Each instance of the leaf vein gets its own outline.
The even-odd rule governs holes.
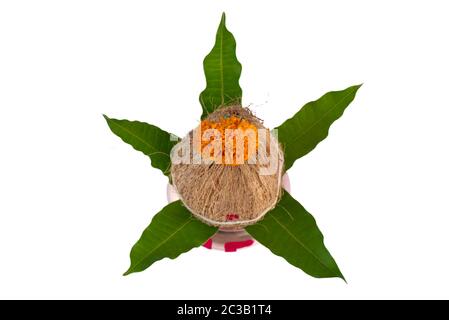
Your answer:
[[[301,246],[314,258],[326,269],[332,272],[332,271],[326,264],[322,262],[320,258],[315,255],[307,246],[292,233],[291,233],[289,229],[280,222],[274,215],[270,215],[289,235]],[[291,214],[286,208],[281,205],[278,206],[281,208],[291,216]]]
[[[163,151],[159,151],[157,148],[150,144],[145,140],[140,137],[133,132],[129,130],[125,127],[121,126],[119,123],[115,123],[115,125],[129,134],[140,141],[148,147],[153,150],[156,150],[152,153],[161,153],[169,157],[169,154]]]
[[[136,263],[135,262],[134,267],[131,267],[127,272],[127,273],[131,272],[136,269],[137,266],[139,266],[147,259],[157,250],[166,243],[192,221],[192,217],[189,217],[188,220],[177,229],[163,241],[161,242],[149,252],[141,259]]]
[[[330,113],[336,109],[342,102],[343,101],[349,97],[353,92],[357,90],[357,87],[349,92],[342,98],[336,103],[327,111],[320,117],[310,126],[300,135],[296,136],[290,143],[294,143],[295,142],[300,138],[304,137],[304,136],[324,119]]]

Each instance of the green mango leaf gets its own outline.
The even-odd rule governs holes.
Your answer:
[[[308,103],[302,107],[300,111],[277,128],[279,142],[284,146],[284,162],[285,170],[289,169],[295,161],[308,153],[316,147],[316,145],[327,137],[329,128],[334,121],[341,117],[345,109],[352,101],[361,85],[356,85],[341,91],[335,91],[327,93],[317,100]]]
[[[308,274],[318,278],[337,277],[344,278],[336,263],[324,245],[323,240],[323,236],[318,228],[314,219],[311,214],[307,212],[301,204],[294,199],[291,195],[284,191],[283,197],[275,208],[266,214],[263,219],[255,224],[245,228],[247,232],[263,245],[269,249],[275,254],[282,257],[291,264],[301,269]]]
[[[161,170],[165,176],[169,176],[171,163],[170,152],[173,146],[178,143],[179,138],[155,126],[143,122],[112,119],[104,115],[105,118],[112,132],[121,138],[125,142],[131,145],[136,150],[141,152],[150,157],[152,166]]]
[[[239,79],[242,69],[241,65],[236,56],[236,44],[234,36],[227,29],[225,23],[225,14],[223,13],[217,32],[215,45],[212,50],[205,58],[203,64],[207,84],[206,88],[200,95],[200,101],[203,111],[201,119],[204,119],[207,115],[211,113],[220,106],[236,103],[241,104],[242,90],[239,84]]]
[[[124,275],[142,271],[150,266],[157,261],[167,257],[173,259],[177,257],[181,254],[201,245],[217,232],[218,228],[212,227],[205,224],[196,219],[192,215],[182,204],[180,200],[169,204],[156,214],[149,225],[144,231],[141,237],[133,247],[130,255],[131,261],[131,265]]]

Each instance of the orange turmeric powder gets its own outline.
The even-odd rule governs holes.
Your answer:
[[[202,135],[208,129],[216,129],[220,134],[222,146],[221,151],[222,162],[221,163],[229,165],[238,165],[237,160],[237,145],[235,136],[229,136],[229,131],[225,130],[240,130],[244,133],[248,130],[254,130],[254,135],[245,136],[243,143],[244,154],[243,158],[246,162],[253,154],[254,150],[249,150],[249,140],[251,137],[255,137],[255,151],[257,154],[258,144],[258,131],[256,126],[247,120],[235,116],[231,116],[226,118],[222,118],[218,121],[203,120],[200,125]],[[202,156],[218,162],[219,160],[214,157],[214,150],[208,149],[209,152],[203,149],[216,139],[212,136],[210,140],[201,139],[201,152]],[[225,158],[226,153],[232,156],[232,163],[226,163]],[[226,139],[232,139],[232,145],[230,146],[226,144]],[[233,150],[228,150],[231,146]]]

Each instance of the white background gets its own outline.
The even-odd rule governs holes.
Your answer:
[[[448,196],[449,80],[448,1],[272,1],[251,0],[84,1],[1,1],[0,7],[0,298],[295,298],[449,298],[449,203]],[[311,153],[298,161],[289,172],[292,182],[292,194],[314,215],[325,236],[325,242],[348,280],[311,278],[259,245],[233,254],[198,248],[174,260],[157,261],[148,271],[122,278],[129,262],[128,252],[154,214],[166,204],[165,191],[167,179],[150,166],[150,160],[111,134],[101,114],[150,122],[181,136],[198,124],[201,109],[197,99],[205,84],[201,62],[212,46],[221,12],[226,10],[228,26],[238,41],[238,56],[243,66],[241,81],[245,102],[272,128],[295,113],[307,101],[314,100],[326,92],[364,82],[354,102],[330,130],[330,136]]]

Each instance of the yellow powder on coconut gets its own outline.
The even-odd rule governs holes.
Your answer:
[[[256,153],[259,145],[258,140],[258,128],[248,120],[234,116],[231,116],[226,118],[222,117],[219,121],[203,120],[200,125],[201,133],[203,133],[209,130],[215,130],[221,138],[221,154],[215,155],[213,148],[207,148],[215,138],[213,135],[210,139],[202,139],[200,152],[202,156],[211,160],[228,165],[238,165],[237,154],[237,139],[236,134],[243,134],[243,160],[246,161],[255,153]],[[230,155],[233,162],[229,163],[226,160],[226,154]],[[250,149],[249,147],[252,142],[255,147]],[[216,157],[222,157],[220,159]],[[248,132],[249,130],[253,132]]]

